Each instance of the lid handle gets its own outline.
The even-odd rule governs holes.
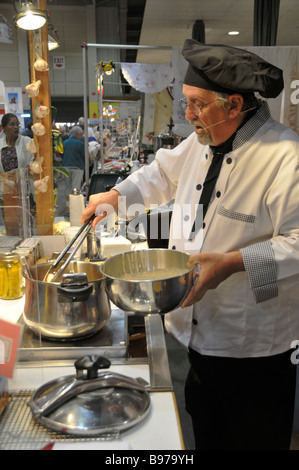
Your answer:
[[[87,374],[86,379],[94,379],[98,377],[97,371],[100,369],[104,369],[109,368],[111,364],[110,360],[106,358],[101,356],[92,355],[88,355],[78,359],[74,364],[76,369],[76,378],[82,379]]]

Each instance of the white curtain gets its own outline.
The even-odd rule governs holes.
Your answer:
[[[12,28],[10,24],[6,18],[1,14],[0,15],[0,43],[2,43],[13,44],[12,33]]]
[[[174,77],[172,65],[160,64],[129,63],[121,63],[121,69],[124,76],[128,83],[135,89],[141,92],[153,94],[158,93],[170,86]]]

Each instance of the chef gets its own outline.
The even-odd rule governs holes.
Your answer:
[[[256,450],[289,449],[292,429],[296,375],[293,347],[299,337],[299,136],[271,118],[266,98],[277,98],[283,89],[283,78],[281,70],[248,51],[227,46],[201,44],[194,40],[186,40],[182,53],[189,64],[184,81],[183,90],[186,117],[194,127],[194,132],[175,149],[159,149],[153,163],[140,169],[107,193],[91,196],[81,222],[96,211],[95,225],[106,212],[100,208],[112,206],[114,210],[124,205],[128,208],[138,202],[148,208],[153,204],[167,203],[175,199],[170,231],[169,248],[190,253],[190,265],[198,265],[198,273],[191,291],[181,307],[165,316],[166,329],[188,350],[190,368],[185,387],[186,409],[191,414],[197,450]]]

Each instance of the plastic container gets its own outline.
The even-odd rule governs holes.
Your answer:
[[[79,230],[80,228],[79,226],[77,227],[69,227],[64,230],[65,245],[67,245],[74,237]],[[79,260],[81,259],[82,249],[83,243],[78,249],[75,255],[74,256],[75,259]],[[74,244],[74,245],[69,248],[69,251],[72,251],[75,246],[77,245],[78,241],[76,240]]]
[[[79,193],[79,191],[75,189],[74,189],[72,193],[69,197],[70,217],[70,226],[80,226],[81,224],[81,217],[83,212],[85,208],[85,204],[83,195]]]

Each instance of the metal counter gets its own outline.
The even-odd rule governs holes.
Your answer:
[[[106,325],[97,333],[89,337],[72,341],[55,341],[42,338],[33,333],[26,325],[24,328],[22,342],[19,349],[18,363],[18,367],[45,367],[66,366],[73,365],[74,361],[80,357],[88,354],[97,355],[108,357],[112,364],[126,365],[143,364],[148,364],[150,376],[150,389],[153,391],[173,391],[162,321],[160,314],[151,314],[144,317],[147,357],[128,357],[128,317],[129,313],[113,308],[110,318]],[[24,324],[22,318],[19,323]]]

